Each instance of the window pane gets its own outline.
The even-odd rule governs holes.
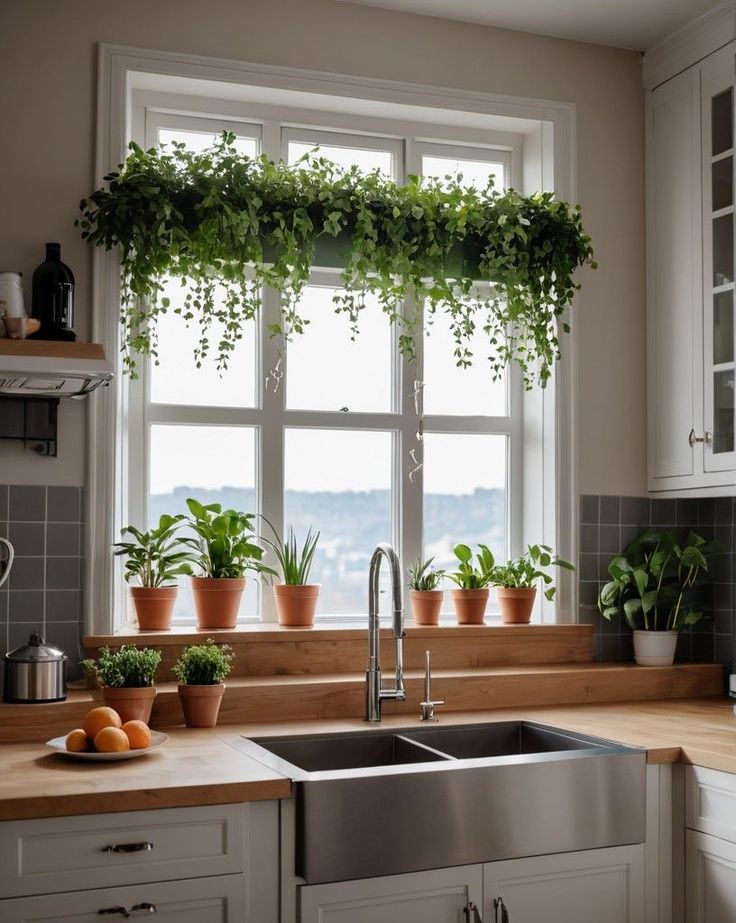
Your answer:
[[[474,547],[480,542],[489,545],[497,559],[505,560],[507,556],[506,471],[507,437],[502,435],[436,434],[427,432],[424,437],[424,556],[435,558],[435,565],[453,571],[457,563],[452,550],[458,542]],[[445,609],[451,611],[450,594],[446,594]],[[447,581],[447,588],[454,586]]]
[[[466,368],[457,365],[454,354],[455,344],[450,327],[450,319],[446,313],[437,312],[425,330],[424,343],[424,374],[423,405],[425,414],[476,415],[503,416],[507,415],[507,398],[506,375],[494,383],[487,357],[491,349],[487,337],[483,329],[476,329],[468,344],[473,354],[472,365]]]
[[[294,409],[365,412],[390,412],[392,408],[392,329],[388,317],[384,314],[375,298],[366,298],[366,308],[360,313],[359,332],[354,342],[350,340],[349,318],[344,314],[336,314],[332,300],[336,289],[310,286],[305,289],[298,311],[309,322],[303,335],[296,335],[288,347],[287,378],[287,407]]]
[[[178,129],[160,128],[158,132],[159,144],[168,144],[172,142],[184,143],[187,149],[198,153],[213,145],[221,137],[221,131],[184,130]],[[237,136],[233,142],[237,151],[250,157],[256,157],[259,152],[259,142],[258,138]],[[228,126],[224,123],[222,130],[226,130]]]
[[[393,541],[391,486],[392,435],[388,432],[363,432],[346,430],[287,429],[285,439],[285,523],[294,527],[301,542],[310,525],[321,533],[310,579],[322,585],[317,614],[367,614],[368,565],[375,546],[382,541]]]
[[[449,175],[455,177],[462,175],[462,185],[478,188],[485,188],[489,178],[493,178],[495,188],[499,190],[505,188],[505,168],[503,163],[479,160],[442,156],[422,155],[422,172],[425,176],[443,179]]]
[[[395,172],[392,152],[385,150],[361,149],[354,146],[339,146],[331,144],[316,143],[290,140],[288,144],[288,162],[292,164],[303,156],[317,150],[315,155],[330,160],[343,169],[348,169],[353,166],[358,167],[361,172],[366,173],[378,170],[387,177],[393,177]]]
[[[218,371],[216,361],[217,345],[221,338],[222,327],[214,320],[209,335],[210,351],[198,369],[193,352],[200,338],[200,329],[195,318],[188,328],[182,317],[173,313],[174,308],[183,304],[185,290],[177,280],[167,280],[163,294],[171,299],[171,305],[167,313],[158,319],[159,364],[150,363],[150,400],[154,403],[233,407],[254,407],[256,398],[256,324],[254,320],[246,322],[244,335],[230,354],[228,368],[223,372]]]
[[[157,425],[150,428],[150,469],[149,524],[156,524],[163,513],[187,513],[186,498],[193,497],[204,503],[221,503],[224,508],[231,508],[250,513],[256,510],[255,479],[255,429],[250,427]],[[175,613],[175,618],[192,622],[196,619],[188,580],[181,578]],[[239,616],[257,616],[259,595],[256,583],[248,578]]]

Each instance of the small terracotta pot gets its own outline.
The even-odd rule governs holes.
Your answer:
[[[143,631],[160,630],[170,630],[172,615],[178,592],[178,587],[167,587],[153,588],[130,586],[130,592],[134,606],[139,629]]]
[[[410,596],[413,620],[416,626],[435,626],[439,624],[440,615],[444,594],[444,590],[436,590],[424,591],[410,590]]]
[[[467,590],[459,589],[450,591],[458,625],[479,625],[484,623],[484,616],[490,592],[488,588]]]
[[[536,597],[537,588],[512,588],[496,587],[500,608],[501,616],[503,624],[527,624],[531,621],[531,617]]]
[[[312,627],[321,585],[317,584],[294,585],[282,584],[275,584],[273,588],[277,609],[279,624],[283,627]]]
[[[219,711],[225,688],[225,683],[210,685],[178,685],[178,692],[184,715],[186,726],[191,727],[214,727],[217,722]]]
[[[102,694],[105,705],[115,710],[119,715],[123,723],[132,720],[141,720],[149,724],[152,709],[157,692],[155,685],[148,687],[102,687]]]
[[[230,629],[236,626],[238,613],[245,586],[245,578],[219,578],[191,577],[191,584],[199,629]]]
[[[633,635],[634,658],[637,664],[647,666],[669,666],[673,664],[677,645],[678,631],[634,630]]]

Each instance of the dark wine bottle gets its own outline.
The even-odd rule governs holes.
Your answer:
[[[40,321],[41,326],[37,333],[33,334],[33,339],[56,340],[76,340],[73,328],[74,276],[70,269],[60,259],[60,243],[46,243],[46,260],[37,267],[33,274],[32,283],[32,316]]]

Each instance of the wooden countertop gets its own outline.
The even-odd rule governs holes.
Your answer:
[[[212,730],[170,729],[170,742],[157,753],[123,763],[84,763],[46,752],[42,743],[21,743],[0,745],[0,819],[43,817],[285,798],[291,796],[291,783],[238,751],[240,737],[371,729],[359,718],[315,721],[296,721],[267,724],[228,724]],[[736,719],[729,698],[711,698],[514,708],[440,714],[441,725],[528,719],[645,748],[650,763],[686,762],[736,774]],[[414,724],[409,715],[385,715],[382,727],[404,727]]]

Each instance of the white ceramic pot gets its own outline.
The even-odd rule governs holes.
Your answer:
[[[648,666],[664,666],[673,665],[678,635],[678,631],[657,631],[635,630],[633,634],[634,657],[637,664]]]

